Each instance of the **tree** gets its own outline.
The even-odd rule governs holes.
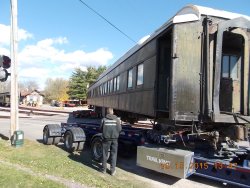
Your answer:
[[[76,68],[74,72],[73,72],[69,82],[69,88],[68,92],[67,92],[70,98],[71,99],[75,99],[82,100],[86,99],[87,89],[87,85],[86,76],[87,72],[83,71],[79,68]]]
[[[87,68],[87,72],[86,79],[89,85],[93,84],[100,75],[106,70],[106,66],[99,66],[97,69],[93,67],[89,67]]]
[[[25,90],[29,92],[30,92],[34,90],[37,90],[39,87],[37,82],[33,80],[27,80],[29,81],[24,81],[19,83],[20,92],[21,91]]]
[[[69,85],[69,89],[68,93],[71,99],[85,100],[87,95],[87,89],[89,85],[93,84],[100,75],[102,73],[106,70],[106,67],[104,66],[97,67],[99,68],[89,67],[87,68],[87,72],[83,71],[79,68],[75,69],[70,79]]]
[[[67,93],[69,84],[68,80],[66,80],[62,78],[58,78],[54,79],[49,78],[46,80],[46,84],[44,92],[46,100],[49,102],[53,101],[51,100],[63,101],[68,100],[69,97]]]

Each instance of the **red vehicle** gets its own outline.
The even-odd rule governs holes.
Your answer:
[[[74,107],[78,105],[79,103],[79,101],[77,100],[66,100],[68,101],[63,101],[63,106],[66,107]]]

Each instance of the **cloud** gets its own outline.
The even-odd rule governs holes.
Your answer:
[[[39,41],[34,45],[28,45],[23,48],[20,52],[18,57],[20,62],[23,66],[48,66],[49,69],[53,65],[58,67],[62,71],[71,71],[78,67],[83,67],[85,70],[87,66],[92,66],[96,67],[100,66],[107,65],[109,60],[113,59],[113,54],[105,48],[100,48],[95,51],[91,52],[86,52],[82,50],[78,50],[70,52],[67,52],[56,47],[56,45],[60,44],[60,47],[68,42],[68,41],[65,37],[63,38],[50,39],[46,39]]]
[[[0,25],[0,29],[1,33],[0,38],[0,46],[9,46],[10,42],[10,26],[5,25],[1,24]],[[24,40],[26,40],[30,38],[33,38],[33,35],[25,30],[23,29],[18,29],[18,39],[19,41]]]
[[[44,77],[50,73],[51,73],[51,70],[44,68],[40,68],[30,67],[32,68],[21,69],[19,72],[19,77],[28,78],[39,78]]]
[[[76,68],[80,68],[83,70],[87,70],[87,67],[90,66],[98,67],[99,66],[108,65],[108,62],[113,58],[113,54],[107,49],[102,47],[93,51],[89,52],[84,51],[80,49],[73,51],[66,51],[67,45],[69,42],[66,37],[48,38],[38,41],[34,43],[35,39],[32,34],[23,29],[19,29],[18,32],[19,36],[19,40],[25,40],[25,46],[19,46],[18,53],[18,62],[19,76],[20,80],[25,79],[25,80],[30,79],[39,80],[42,89],[44,87],[44,83],[47,78],[56,78],[58,77],[68,79],[74,70]],[[0,38],[0,47],[1,53],[6,53],[4,54],[9,55],[9,45],[10,27],[0,24],[1,33]],[[28,40],[32,38],[32,41]]]
[[[72,52],[67,53],[63,52],[57,54],[57,56],[54,56],[54,61],[64,62],[68,63],[72,63],[72,65],[75,65],[80,66],[78,65],[92,66],[96,67],[102,65],[107,65],[108,61],[112,59],[113,57],[112,53],[109,51],[103,48],[100,48],[93,52],[90,52],[88,53],[81,50],[79,50]]]

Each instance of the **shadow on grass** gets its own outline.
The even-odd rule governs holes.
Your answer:
[[[83,164],[98,171],[100,171],[101,167],[102,167],[100,162],[99,164],[97,161],[96,161],[92,159],[90,148],[89,146],[85,146],[84,150],[80,152],[78,152],[70,153],[68,156],[70,159]]]
[[[136,150],[132,149],[134,150],[130,150],[130,154],[129,155],[125,154],[119,150],[118,149],[117,167],[123,170],[136,175],[149,179],[163,183],[167,185],[172,185],[176,183],[180,179],[160,173],[156,172],[155,171],[143,168],[136,165]],[[77,152],[69,153],[68,157],[72,160],[73,160],[91,168],[99,172],[102,167],[102,164],[92,159],[91,151],[90,146],[87,142],[84,147],[83,151],[79,152]],[[63,143],[59,143],[59,144],[55,146],[67,152],[65,148]],[[42,143],[43,143],[43,139],[37,139],[37,142]],[[111,171],[107,170],[108,174]]]
[[[136,151],[133,151],[132,155],[129,155],[129,157],[126,155],[119,153],[118,154],[117,167],[125,171],[139,176],[148,179],[165,184],[170,186],[175,184],[182,179],[165,174],[141,167],[136,165]],[[90,148],[87,144],[82,152],[78,152],[70,153],[68,156],[70,159],[85,165],[98,171],[100,171],[101,167],[102,167],[101,163],[95,162],[97,161],[92,160]],[[193,175],[188,178],[190,181],[197,182],[208,185],[218,187],[225,187],[222,183],[214,180],[209,179],[202,177],[198,177],[194,175]],[[233,188],[233,186],[227,185],[227,188]],[[63,149],[63,145],[59,145],[57,146]],[[107,170],[109,174],[109,172],[111,171]]]
[[[36,139],[37,142],[43,144],[43,140],[41,139]]]
[[[124,153],[118,152],[118,154],[117,167],[123,170],[139,176],[163,183],[168,185],[172,185],[176,183],[180,179],[153,171],[154,170],[150,170],[137,166],[136,163],[136,151],[132,151],[135,152],[128,156],[129,155],[124,155]],[[80,152],[78,152],[70,153],[68,156],[70,159],[85,165],[99,172],[102,167],[102,164],[93,160],[92,159],[90,147],[89,145],[85,145],[84,150]],[[62,149],[65,150],[64,146],[62,143],[61,145],[56,146]],[[107,170],[108,174],[109,173],[111,171]]]
[[[0,133],[0,138],[4,140],[9,140],[9,137],[6,136]]]

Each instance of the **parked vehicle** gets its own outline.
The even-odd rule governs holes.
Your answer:
[[[51,101],[51,106],[60,107],[61,105],[62,104],[58,101],[54,100]]]
[[[62,102],[63,104],[63,106],[68,107],[72,107],[79,106],[81,101],[79,100],[67,100]]]

